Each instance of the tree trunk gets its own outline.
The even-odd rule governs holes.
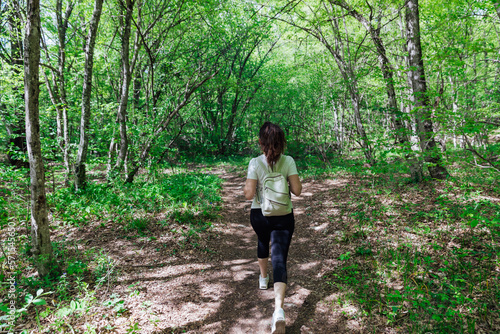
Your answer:
[[[209,75],[202,80],[185,89],[183,99],[181,99],[177,105],[156,128],[146,142],[140,154],[139,159],[135,160],[131,163],[131,170],[127,175],[125,183],[132,183],[136,174],[146,161],[149,155],[150,151],[154,144],[156,140],[166,129],[169,125],[173,118],[179,114],[180,110],[186,106],[189,102],[192,94],[200,87],[215,76],[218,72],[217,71],[210,75]]]
[[[428,167],[431,177],[438,179],[444,179],[449,175],[446,169],[442,164],[441,159],[441,155],[437,147],[434,137],[433,125],[431,117],[429,97],[428,98],[420,38],[419,15],[418,0],[407,0],[406,7],[407,39],[407,46],[409,65],[409,72],[411,76],[411,82],[414,98],[415,96],[415,104],[417,124],[417,130]]]
[[[26,116],[26,129],[27,145],[30,167],[31,193],[31,223],[32,243],[33,247],[32,252],[40,276],[46,276],[49,272],[53,257],[52,246],[50,240],[50,234],[45,189],[45,179],[44,168],[41,149],[39,115],[39,75],[40,53],[40,13],[39,0],[29,0],[27,3],[27,16],[25,42],[24,57],[25,104]]]
[[[372,154],[372,149],[370,145],[369,140],[365,131],[364,126],[362,122],[359,103],[360,103],[359,90],[358,92],[357,87],[351,87],[350,91],[355,123],[357,133],[361,140],[360,143],[364,154],[368,162],[373,166],[376,162]]]
[[[89,31],[86,41],[85,50],[85,56],[84,75],[82,97],[82,110],[80,128],[80,140],[78,150],[77,159],[75,165],[75,186],[77,190],[84,188],[86,181],[86,162],[88,146],[88,132],[90,120],[90,103],[92,83],[93,60],[94,54],[94,49],[97,31],[102,10],[103,0],[96,0],[90,24]]]
[[[376,162],[376,161],[372,153],[372,149],[363,124],[360,111],[360,105],[361,99],[357,83],[357,77],[354,72],[350,59],[345,60],[340,53],[344,54],[346,50],[349,58],[350,56],[349,40],[347,40],[347,44],[345,48],[339,33],[339,28],[337,18],[333,19],[332,29],[334,33],[335,47],[331,46],[320,32],[319,39],[327,48],[333,56],[342,75],[346,84],[352,103],[355,125],[357,133],[360,139],[360,144],[366,159],[373,166]]]
[[[112,171],[112,164],[115,148],[116,145],[114,137],[115,133],[115,131],[113,128],[113,133],[109,147],[108,154],[108,158],[106,174],[108,177],[112,174],[109,173]]]
[[[122,28],[121,55],[121,84],[120,101],[118,109],[118,117],[120,133],[120,138],[119,151],[115,167],[119,171],[123,166],[127,153],[128,148],[127,127],[126,123],[127,117],[127,111],[129,94],[130,78],[131,80],[129,50],[130,44],[131,26],[134,2],[130,0],[126,0],[125,3],[121,2],[120,3],[124,12],[124,19],[120,20]]]
[[[57,0],[56,7],[56,14],[58,26],[59,46],[58,69],[59,70],[58,83],[60,94],[60,98],[62,106],[62,145],[63,159],[66,171],[65,180],[65,184],[69,186],[69,180],[71,175],[70,150],[68,120],[68,105],[66,97],[66,85],[64,71],[66,64],[66,54],[65,50],[66,46],[66,33],[68,28],[69,20],[75,4],[72,0],[69,2],[64,15],[62,15],[62,0]]]
[[[380,27],[374,27],[370,21],[350,6],[343,0],[332,0],[333,3],[347,10],[349,15],[350,15],[360,22],[370,35],[371,38],[375,46],[379,61],[381,70],[385,81],[388,100],[388,108],[395,130],[395,136],[398,143],[408,151],[411,149],[411,145],[407,131],[407,130],[402,119],[403,114],[398,107],[393,77],[394,69],[387,56],[385,47],[383,41],[380,36]],[[407,154],[406,157],[410,168],[412,179],[419,183],[423,178],[422,166],[415,158]]]

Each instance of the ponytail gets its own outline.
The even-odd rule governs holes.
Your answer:
[[[274,167],[282,154],[284,153],[286,142],[285,136],[283,130],[277,125],[270,122],[265,122],[260,129],[259,134],[259,143],[262,150],[263,151],[269,166]]]

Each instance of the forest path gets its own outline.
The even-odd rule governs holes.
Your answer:
[[[204,246],[211,250],[206,253],[196,250],[188,251],[185,256],[178,256],[163,263],[150,266],[134,263],[121,279],[121,286],[126,292],[130,284],[135,284],[141,293],[136,304],[147,301],[152,304],[146,312],[133,311],[129,318],[131,322],[137,321],[143,333],[227,333],[231,334],[248,333],[270,333],[271,319],[274,307],[274,298],[271,273],[270,290],[258,290],[258,265],[256,255],[257,238],[249,222],[250,204],[243,196],[244,176],[218,169],[216,173],[224,180],[222,195],[223,205],[221,222],[216,224]],[[356,320],[346,318],[335,308],[338,291],[326,284],[323,275],[334,268],[340,254],[346,252],[332,240],[336,230],[341,229],[340,219],[330,219],[337,211],[330,198],[331,192],[342,189],[347,180],[304,181],[302,196],[293,198],[296,225],[288,260],[289,282],[285,300],[286,328],[287,334],[302,333],[317,333],[358,332],[360,328]],[[156,316],[156,322],[151,321]]]

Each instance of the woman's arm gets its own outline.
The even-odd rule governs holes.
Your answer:
[[[299,196],[300,196],[302,188],[302,185],[300,181],[299,176],[295,174],[296,175],[290,175],[288,178],[289,183],[290,187],[290,190],[294,195]]]
[[[247,179],[244,188],[244,193],[245,197],[247,200],[251,200],[254,198],[256,191],[257,184],[257,180],[251,179]]]

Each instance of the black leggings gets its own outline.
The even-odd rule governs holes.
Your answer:
[[[259,259],[265,259],[269,257],[269,244],[271,241],[271,257],[273,269],[273,281],[287,283],[287,270],[286,265],[288,252],[294,230],[295,222],[293,212],[284,216],[278,216],[266,217],[262,215],[261,209],[251,209],[251,214],[250,216],[251,224],[258,237],[258,243],[257,254]]]

